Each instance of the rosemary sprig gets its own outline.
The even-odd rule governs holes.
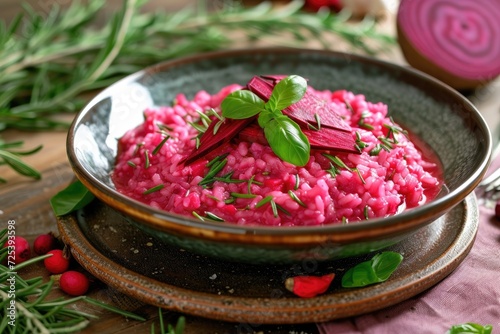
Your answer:
[[[60,119],[60,114],[80,110],[85,103],[90,93],[107,86],[125,76],[157,62],[195,53],[229,48],[239,45],[243,38],[251,42],[266,41],[270,44],[278,44],[299,47],[314,40],[327,49],[338,45],[327,40],[333,33],[361,52],[372,54],[379,52],[395,41],[394,37],[381,34],[376,31],[375,21],[367,19],[358,24],[346,24],[348,16],[325,12],[313,13],[302,11],[302,1],[295,1],[283,6],[273,6],[269,1],[253,7],[245,7],[237,2],[221,2],[223,7],[208,11],[202,1],[197,8],[188,7],[176,13],[158,12],[140,12],[146,0],[125,0],[122,8],[104,26],[99,27],[93,22],[106,4],[106,0],[90,0],[83,3],[74,1],[70,7],[62,12],[56,5],[45,16],[26,5],[24,13],[15,18],[9,26],[0,21],[0,131],[11,127],[28,131],[41,130],[67,129],[68,123]],[[26,175],[37,178],[37,172],[33,171]],[[18,160],[23,169],[30,167]]]
[[[185,324],[185,318],[184,316],[180,316],[177,320],[175,327],[173,325],[169,324],[165,325],[164,323],[162,310],[160,307],[158,310],[159,316],[160,330],[160,334],[181,334],[184,332]],[[156,333],[155,328],[153,323],[151,327],[151,334],[152,334]]]
[[[7,249],[3,247],[0,251],[0,304],[3,305],[0,309],[0,333],[71,333],[81,330],[89,324],[89,320],[97,317],[68,306],[80,301],[86,302],[135,320],[146,321],[143,317],[134,314],[85,296],[70,298],[59,298],[51,300],[46,300],[54,284],[53,278],[45,282],[41,276],[25,280],[18,272],[21,268],[25,268],[43,260],[47,255],[36,257],[10,268],[1,263],[7,254]],[[0,232],[0,245],[4,244],[7,238],[5,229]]]
[[[43,145],[41,145],[31,150],[26,151],[22,151],[18,150],[23,145],[22,141],[11,142],[9,143],[5,143],[0,140],[0,165],[7,165],[18,173],[22,175],[36,179],[40,179],[41,177],[40,173],[32,167],[22,161],[22,156],[33,154],[41,150]],[[0,183],[4,183],[7,181],[5,179],[0,177]]]

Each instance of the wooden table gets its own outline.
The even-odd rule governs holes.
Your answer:
[[[57,232],[56,220],[49,203],[49,199],[68,184],[74,176],[67,160],[65,144],[66,131],[37,133],[9,130],[0,133],[1,137],[6,141],[23,140],[27,149],[43,144],[43,150],[35,155],[29,156],[23,159],[42,173],[42,180],[36,181],[20,176],[5,166],[0,166],[0,177],[9,180],[7,184],[0,185],[0,228],[4,228],[9,220],[15,220],[16,234],[26,236],[31,242],[37,235],[51,231]],[[135,311],[146,316],[148,320],[144,323],[127,320],[120,316],[97,309],[89,310],[98,315],[100,319],[92,321],[90,325],[83,333],[136,333],[149,332],[153,321],[158,327],[157,308],[141,304],[103,285],[95,284],[90,296],[115,304],[124,309]],[[499,138],[500,108],[500,79],[467,96],[476,105],[492,128],[495,138]],[[185,333],[215,332],[222,333],[236,332],[237,324],[230,324],[187,316],[188,325]],[[296,326],[257,326],[252,328],[257,332],[288,333],[292,331],[300,333],[317,333],[316,327],[312,324]],[[0,4],[0,17],[7,21],[22,9],[19,0],[2,0]],[[152,9],[160,6],[165,9],[176,9],[185,2],[153,0],[145,8]],[[397,47],[391,52],[380,57],[397,63],[405,64],[402,56]],[[29,0],[37,10],[46,12],[53,0]],[[47,276],[41,265],[30,270],[26,275]],[[171,312],[165,312],[165,321],[175,321],[179,315]],[[112,10],[122,3],[118,0],[108,1],[107,10]],[[58,3],[64,6],[71,1],[59,0]],[[388,29],[392,29],[393,21],[386,22]],[[52,295],[56,296],[61,294],[55,287]],[[72,116],[66,118],[69,122]]]

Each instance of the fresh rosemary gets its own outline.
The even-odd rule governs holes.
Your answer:
[[[0,333],[71,333],[76,332],[86,327],[91,319],[97,316],[77,310],[73,307],[67,307],[79,301],[86,302],[135,320],[146,321],[143,317],[134,314],[85,296],[70,298],[58,298],[51,300],[46,299],[54,285],[54,278],[46,281],[41,277],[25,279],[19,274],[20,270],[43,260],[47,255],[35,257],[28,260],[11,268],[2,264],[7,255],[7,248],[1,248],[0,253],[0,302],[2,306],[0,310]],[[7,228],[0,232],[0,245],[4,244],[7,239]]]
[[[41,145],[31,150],[25,151],[18,150],[22,147],[23,143],[22,141],[18,141],[6,143],[0,140],[0,165],[7,165],[18,173],[22,175],[37,179],[41,179],[41,174],[36,170],[24,162],[22,160],[22,156],[33,154],[41,150],[42,146]],[[0,183],[5,183],[8,181],[5,179],[0,177]]]
[[[0,130],[15,128],[28,131],[67,129],[68,123],[61,120],[62,113],[72,113],[81,109],[93,92],[109,85],[121,78],[154,63],[195,53],[229,48],[241,45],[241,41],[262,42],[272,45],[287,43],[287,46],[302,47],[316,41],[325,49],[336,47],[338,43],[332,43],[329,38],[335,34],[361,53],[376,54],[395,42],[394,37],[385,35],[376,31],[375,21],[368,18],[357,24],[346,23],[349,15],[324,12],[312,13],[301,10],[303,5],[302,1],[294,1],[282,6],[274,6],[270,1],[251,7],[246,7],[236,1],[220,1],[221,8],[207,10],[208,5],[202,2],[196,7],[188,7],[175,13],[158,11],[154,13],[141,11],[147,0],[125,0],[122,7],[102,27],[95,23],[93,18],[98,17],[106,4],[106,0],[90,0],[83,3],[75,1],[65,11],[54,5],[49,13],[39,13],[29,6],[8,25],[0,21]],[[0,164],[5,164],[23,175],[37,179],[41,175],[22,161],[18,154],[13,158],[8,151],[0,147]],[[26,152],[35,153],[38,149]]]

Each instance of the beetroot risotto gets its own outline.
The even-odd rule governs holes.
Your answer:
[[[439,163],[429,154],[424,154],[409,138],[408,134],[389,117],[387,104],[367,102],[364,96],[345,91],[318,91],[308,85],[300,101],[277,112],[280,102],[271,105],[272,91],[283,77],[258,78],[257,85],[242,86],[235,84],[222,88],[215,96],[200,90],[191,101],[184,94],[178,94],[173,106],[154,107],[144,111],[144,123],[129,131],[120,139],[116,164],[112,177],[118,191],[155,208],[208,221],[223,221],[243,225],[296,226],[350,223],[377,217],[385,217],[419,205],[436,196],[441,187]],[[286,145],[290,140],[273,137],[281,128],[272,128],[271,122],[285,120],[283,127],[310,140],[303,145],[308,155],[303,166],[291,163],[280,157],[273,145]],[[259,106],[260,116],[252,115],[242,120],[234,120],[222,116],[221,105],[225,101],[230,105],[228,95],[249,89],[263,100],[254,99]],[[322,110],[306,116],[292,114],[301,104],[305,109]],[[330,128],[323,121],[325,111],[338,118]],[[295,120],[294,126],[286,128],[289,120]],[[284,153],[295,148],[284,147]]]

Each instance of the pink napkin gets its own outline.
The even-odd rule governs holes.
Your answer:
[[[496,218],[493,209],[480,206],[479,226],[476,240],[470,253],[460,265],[445,279],[430,289],[410,299],[388,308],[361,316],[318,324],[319,331],[323,334],[352,334],[359,333],[368,334],[395,333],[444,334],[451,326],[468,322],[474,322],[483,325],[489,324],[493,326],[493,333],[500,332],[500,220]],[[496,168],[500,163],[500,159],[498,160],[490,169]]]

